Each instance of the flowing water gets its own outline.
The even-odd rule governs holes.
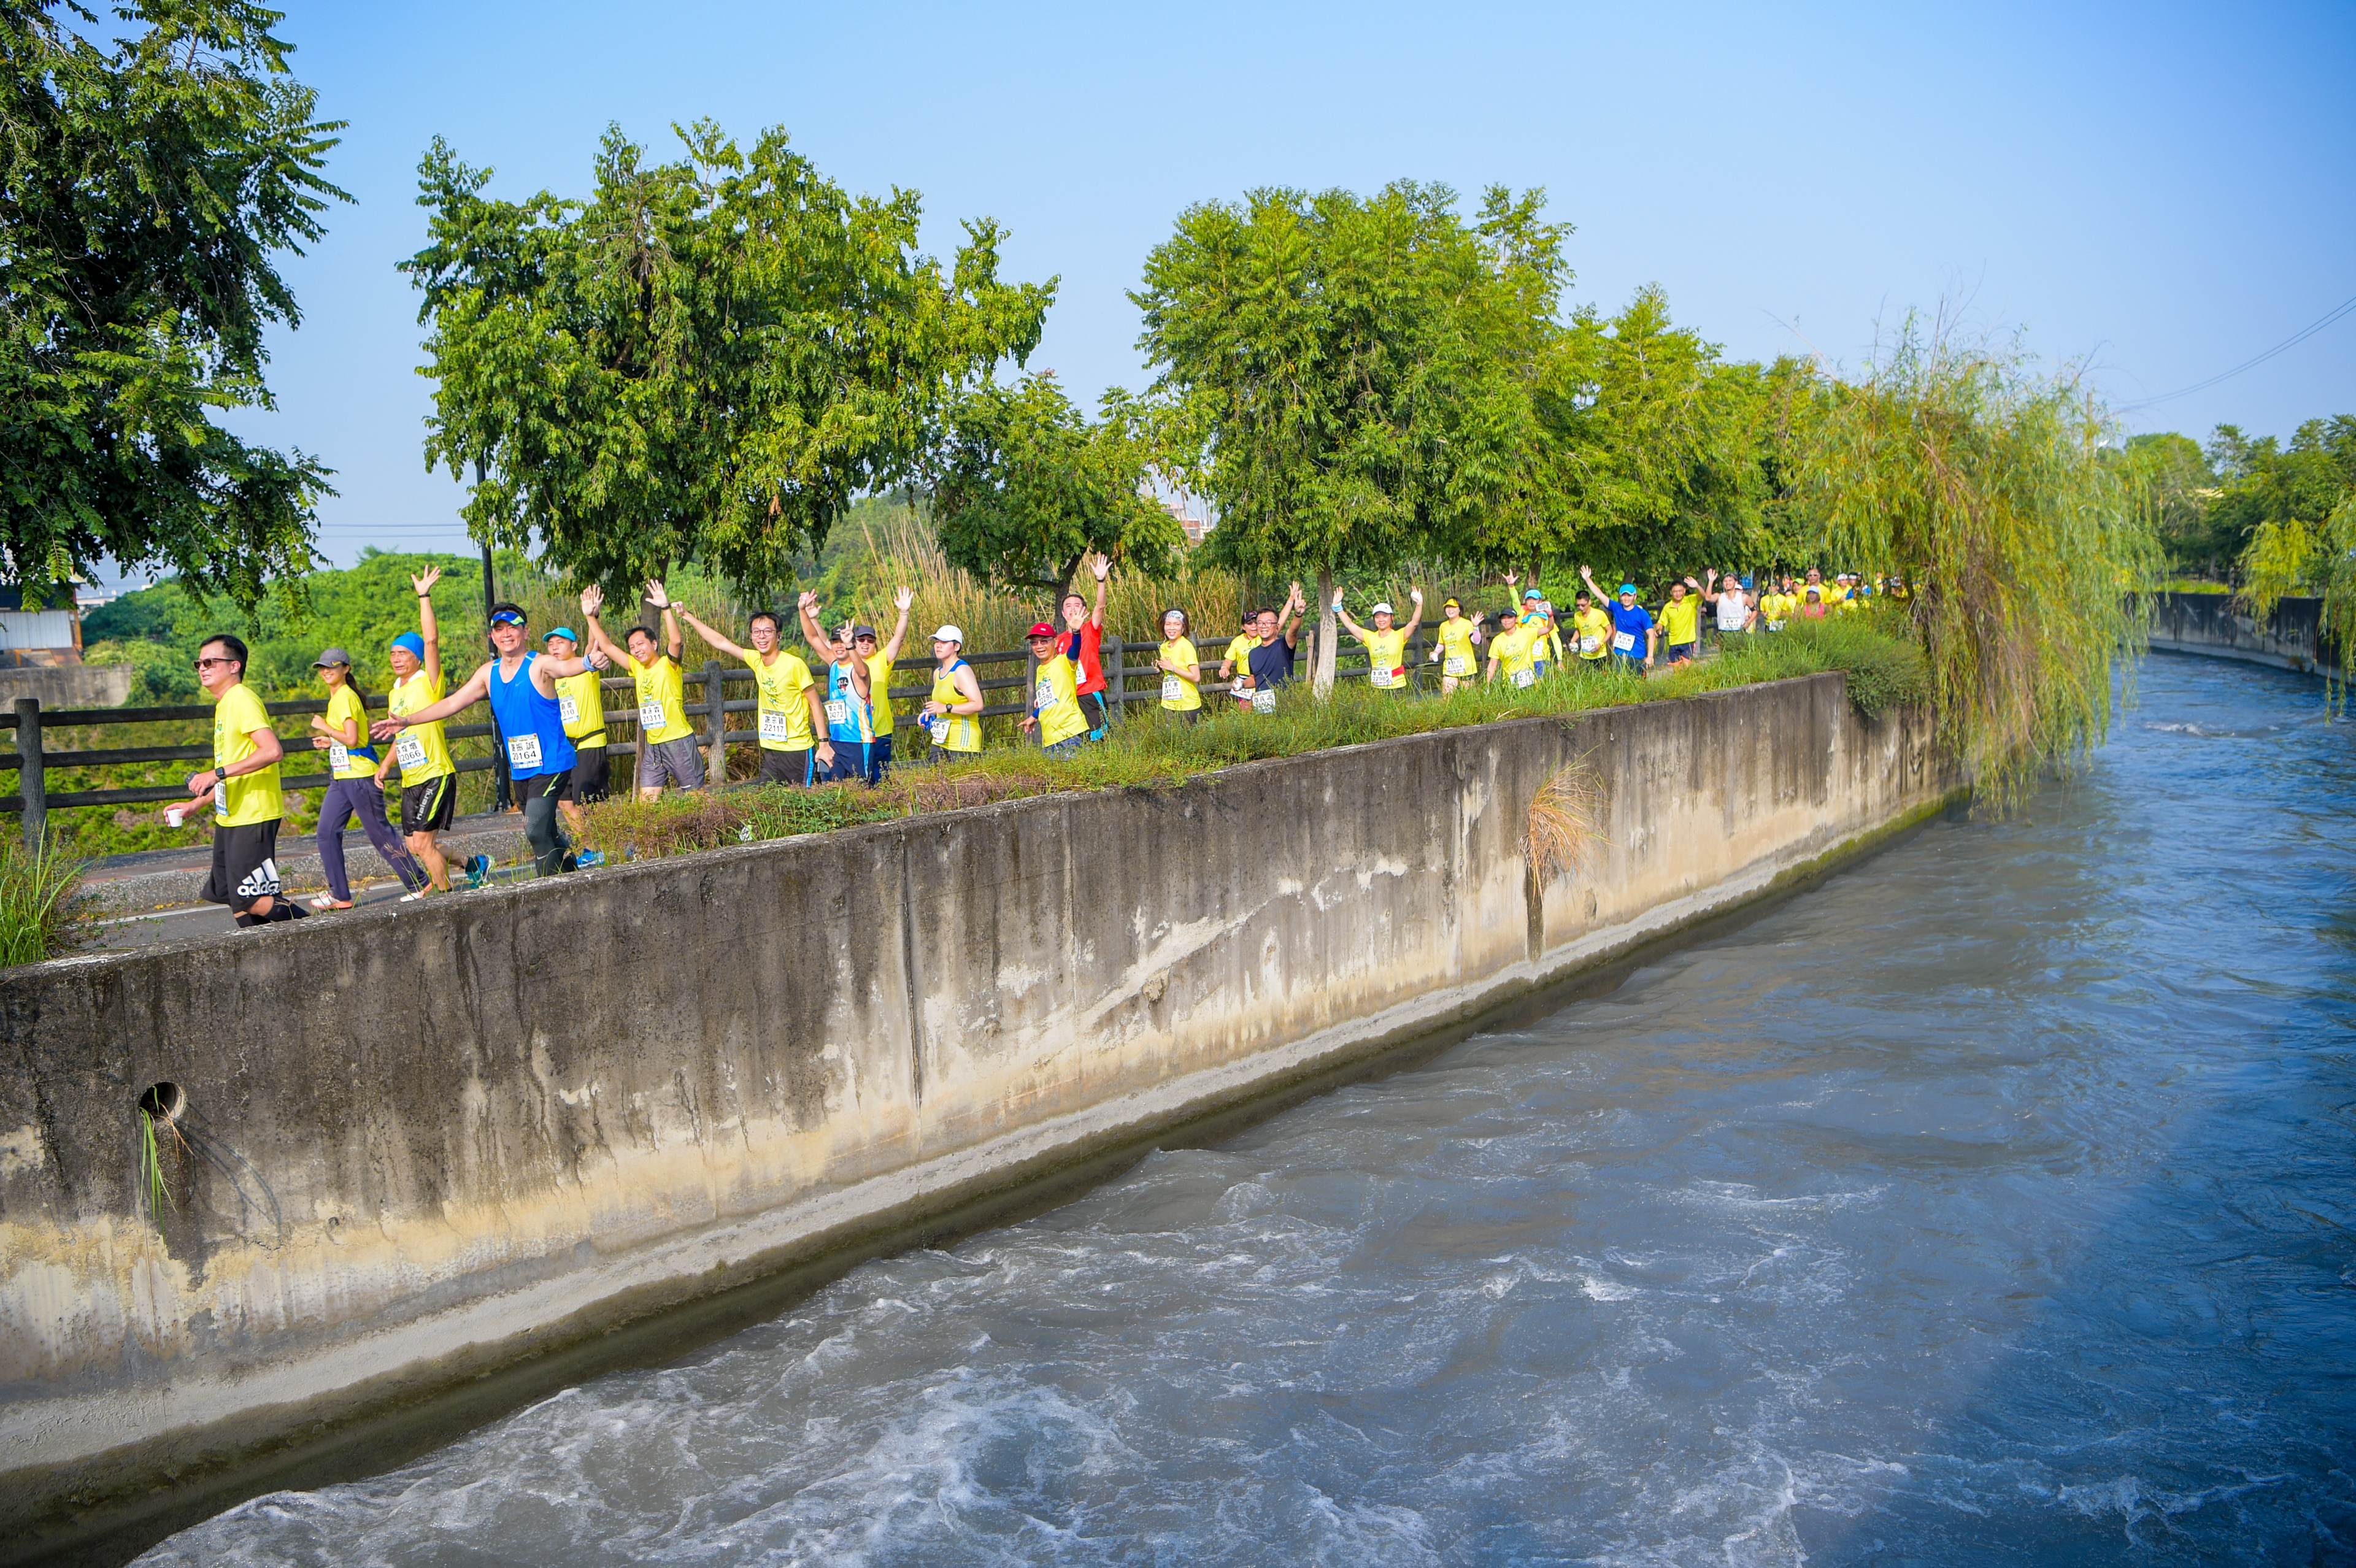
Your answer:
[[[554,1397],[393,1474],[324,1491],[262,1497],[157,1547],[150,1563],[451,1564],[790,1563],[1852,1563],[2356,1561],[2356,725],[2328,719],[2320,682],[2230,664],[2157,656],[2093,772],[2001,824],[1943,822],[1730,935],[1680,952],[1526,1029],[1475,1037],[1421,1070],[1334,1093],[1216,1148],[1173,1150],[1045,1218],[861,1268],[784,1316],[664,1371],[614,1375]]]

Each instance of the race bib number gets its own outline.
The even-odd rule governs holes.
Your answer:
[[[949,732],[949,719],[945,715],[928,717],[924,721],[934,745],[947,745]]]
[[[1515,688],[1526,688],[1534,685],[1536,677],[1534,669],[1525,668],[1513,673],[1512,683]]]
[[[1370,671],[1370,677],[1373,685],[1381,688],[1395,688],[1404,684],[1404,670],[1401,667],[1373,667]]]
[[[578,723],[581,717],[580,702],[575,695],[566,694],[559,697],[560,719],[568,728]]]
[[[1579,647],[1582,656],[1591,656],[1600,650],[1601,637],[1593,634],[1583,634],[1579,638]]]
[[[784,743],[790,739],[791,716],[785,712],[765,709],[758,714],[758,734],[761,741]]]
[[[1622,654],[1632,653],[1635,646],[1635,635],[1629,632],[1621,632],[1614,635],[1612,641],[1612,646],[1614,650]]]
[[[427,764],[426,749],[421,737],[412,731],[403,731],[396,741],[396,756],[400,766],[405,773],[424,768]]]
[[[542,763],[542,750],[541,739],[536,732],[508,737],[506,742],[511,770],[518,771],[538,769]]]
[[[666,726],[667,721],[663,705],[659,701],[644,701],[639,705],[638,715],[641,729],[649,732],[660,730]]]
[[[1256,688],[1251,694],[1251,707],[1256,713],[1272,713],[1276,707],[1276,691],[1272,688]]]
[[[1768,630],[1772,632],[1780,632],[1784,629],[1785,624],[1783,620],[1769,620],[1765,624]]]
[[[1055,689],[1052,682],[1043,680],[1035,683],[1033,698],[1033,712],[1042,714],[1056,701]]]
[[[843,726],[849,722],[848,702],[841,698],[824,701],[823,711],[830,726]]]
[[[1462,677],[1472,673],[1472,663],[1468,655],[1450,654],[1443,667],[1445,675]]]
[[[340,773],[351,766],[348,750],[339,742],[330,741],[327,749],[329,769],[332,773]]]
[[[1185,694],[1185,682],[1179,677],[1165,674],[1162,682],[1161,696],[1163,705],[1173,706],[1183,701]]]
[[[217,815],[226,816],[228,810],[225,778],[218,776],[212,794],[213,809]]]

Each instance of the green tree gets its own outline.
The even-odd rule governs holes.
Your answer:
[[[1035,345],[1055,285],[1001,283],[996,224],[971,221],[949,272],[916,250],[920,197],[896,189],[888,200],[850,197],[769,130],[745,153],[707,121],[680,133],[686,157],[660,165],[610,127],[596,159],[596,193],[584,204],[542,193],[519,204],[486,198],[490,171],[469,168],[438,138],[422,163],[420,203],[431,210],[431,245],[402,266],[422,291],[436,406],[425,445],[427,461],[477,482],[464,513],[476,538],[537,553],[552,571],[623,593],[676,561],[701,561],[765,603],[819,548],[852,497],[910,475],[961,391],[1003,357],[1021,361]]]
[[[931,506],[937,537],[950,563],[987,581],[1060,589],[1071,581],[1085,553],[1103,553],[1146,575],[1169,575],[1184,537],[1176,520],[1144,488],[1154,464],[1151,436],[1142,429],[1142,413],[1119,388],[1106,394],[1103,419],[1091,423],[1065,395],[1048,372],[1023,378],[1011,387],[989,381],[963,399],[937,462]]]
[[[2175,432],[2135,435],[2125,448],[2138,481],[2142,484],[2161,539],[2172,564],[2181,569],[2214,571],[2231,556],[2218,548],[2210,526],[2211,505],[2218,494],[2218,477],[2198,443]]]
[[[1820,380],[1805,416],[1801,475],[1820,540],[1831,559],[1871,571],[1900,571],[1913,587],[1909,611],[1927,653],[1937,719],[1985,795],[2002,805],[2015,801],[2041,765],[2066,762],[2099,741],[2107,730],[2115,661],[2140,647],[2162,551],[2128,467],[2105,456],[2112,432],[2100,409],[2069,379],[2042,379],[2011,352],[1923,336],[1911,320],[1890,350],[1855,380]]]
[[[1363,200],[1344,191],[1257,190],[1239,204],[1203,203],[1181,214],[1174,234],[1151,252],[1135,301],[1146,317],[1141,345],[1159,369],[1153,393],[1176,403],[1175,419],[1200,444],[1187,482],[1216,505],[1219,521],[1208,545],[1212,559],[1248,571],[1316,574],[1321,628],[1315,685],[1330,688],[1335,643],[1330,603],[1335,573],[1377,572],[1462,539],[1500,478],[1497,445],[1518,416],[1512,365],[1495,351],[1505,281],[1479,234],[1459,219],[1449,187],[1398,182]]]
[[[265,328],[300,318],[274,258],[321,238],[320,213],[341,194],[319,174],[341,123],[316,120],[315,93],[288,77],[289,46],[270,32],[280,15],[241,0],[144,0],[115,11],[131,36],[104,48],[60,16],[95,27],[93,12],[55,0],[0,0],[0,567],[13,581],[55,583],[111,556],[124,568],[167,567],[198,593],[224,593],[250,611],[271,578],[298,578],[311,566],[315,508],[330,472],[307,456],[252,446],[212,422],[220,410],[273,407],[263,376]]]

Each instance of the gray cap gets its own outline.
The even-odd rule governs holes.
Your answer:
[[[852,640],[855,641],[861,638],[878,639],[878,635],[873,627],[865,625],[855,625],[852,630]]]
[[[352,662],[347,651],[340,647],[327,647],[314,663],[313,667],[349,667]]]

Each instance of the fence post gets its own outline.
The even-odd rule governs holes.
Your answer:
[[[706,660],[702,676],[707,701],[707,783],[712,787],[718,787],[727,783],[726,763],[724,690],[721,664],[713,660]]]
[[[1111,643],[1113,660],[1112,668],[1107,673],[1110,699],[1108,714],[1108,724],[1118,723],[1125,713],[1127,691],[1126,679],[1125,639],[1117,634]]]
[[[13,705],[16,720],[16,746],[19,762],[18,788],[22,810],[22,831],[27,849],[37,853],[43,846],[46,826],[46,795],[40,708],[37,697],[17,698]]]

